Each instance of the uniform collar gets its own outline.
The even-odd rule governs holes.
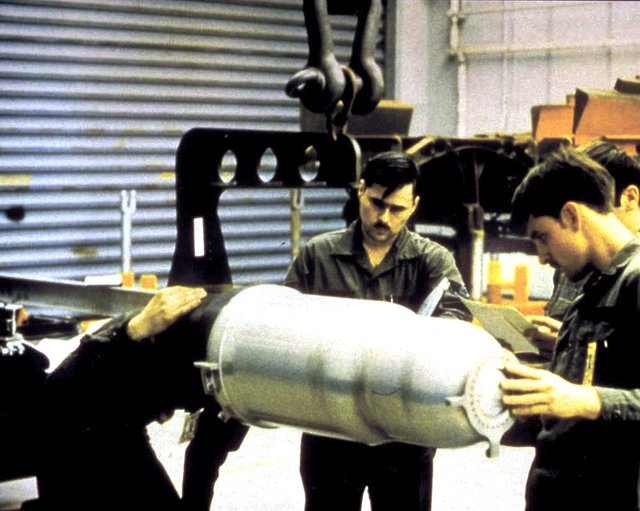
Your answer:
[[[628,265],[632,258],[640,252],[640,234],[637,234],[615,254],[606,269],[601,272],[606,275],[611,275],[615,274],[623,268]]]

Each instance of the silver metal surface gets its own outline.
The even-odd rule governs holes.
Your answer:
[[[495,454],[499,438],[511,424],[511,419],[501,404],[498,383],[502,377],[501,368],[507,354],[489,334],[474,325],[458,320],[422,317],[403,307],[393,303],[304,295],[287,287],[263,285],[248,288],[237,294],[220,312],[209,337],[208,359],[198,364],[202,372],[205,391],[216,396],[225,417],[234,417],[248,424],[263,427],[286,426],[313,433],[358,441],[372,445],[395,441],[434,447],[461,447],[485,440],[490,442],[490,454]]]
[[[150,291],[112,287],[93,286],[71,281],[25,278],[0,274],[0,301],[16,304],[40,306],[101,315],[111,316],[136,310],[144,307],[153,295]]]

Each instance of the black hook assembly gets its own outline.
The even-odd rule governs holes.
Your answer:
[[[307,65],[293,76],[286,85],[285,91],[288,96],[299,98],[302,104],[313,113],[326,113],[328,131],[335,139],[336,131],[341,132],[351,113],[363,115],[374,110],[382,97],[384,90],[383,72],[374,57],[376,40],[379,30],[382,8],[381,0],[328,0],[304,0],[303,7],[309,46],[309,55]],[[358,13],[358,19],[349,66],[340,65],[335,55],[329,16],[331,14],[354,14]]]

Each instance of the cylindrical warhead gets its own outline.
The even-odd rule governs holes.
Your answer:
[[[286,426],[321,435],[347,439],[373,445],[394,441],[433,447],[461,447],[487,439],[494,454],[500,438],[512,422],[500,399],[499,383],[505,358],[509,356],[491,336],[479,327],[459,320],[422,317],[399,305],[385,302],[306,295],[282,286],[260,285],[241,290],[220,311],[209,336],[207,361],[199,363],[206,392],[215,395],[225,416],[237,418],[247,424],[265,427]]]

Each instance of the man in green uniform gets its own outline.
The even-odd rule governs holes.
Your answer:
[[[452,256],[443,246],[409,231],[406,224],[420,202],[415,189],[418,173],[414,162],[402,152],[388,152],[377,155],[368,162],[358,187],[359,218],[344,229],[320,235],[310,240],[293,263],[284,283],[306,293],[396,302],[415,311],[427,308],[433,315],[470,320],[471,315],[458,296],[469,296]],[[305,490],[307,511],[334,509],[360,511],[364,490],[368,486],[372,509],[383,510],[422,511],[430,509],[433,449],[395,443],[372,447],[351,442],[303,434],[301,448],[301,474]]]
[[[505,369],[507,377],[502,383],[504,403],[516,417],[542,417],[542,429],[536,439],[536,455],[529,474],[526,493],[527,511],[558,511],[567,509],[633,511],[638,509],[638,471],[640,460],[640,375],[640,345],[636,333],[640,318],[640,237],[634,236],[614,214],[614,180],[605,169],[583,154],[569,150],[561,150],[531,170],[514,194],[512,216],[513,225],[522,226],[535,245],[541,263],[550,265],[575,280],[589,274],[581,295],[569,306],[560,329],[549,371],[510,363]]]
[[[640,232],[640,162],[612,142],[604,140],[595,140],[579,147],[577,150],[601,165],[611,174],[615,182],[615,195],[613,212],[624,225],[633,233]],[[573,281],[560,271],[555,271],[554,276],[554,286],[553,293],[545,307],[545,316],[529,316],[530,321],[539,326],[539,331],[536,340],[542,352],[551,352],[564,314],[571,302],[579,295],[588,276],[583,277],[577,281]]]

